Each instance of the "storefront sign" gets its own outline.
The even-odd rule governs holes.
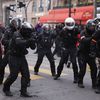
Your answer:
[[[82,19],[87,20],[87,19],[91,19],[93,15],[91,12],[87,11],[83,13],[82,18]]]

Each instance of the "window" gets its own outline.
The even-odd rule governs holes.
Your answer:
[[[51,6],[51,0],[46,0],[46,6],[47,10],[50,10]]]
[[[93,0],[78,0],[77,2],[77,6],[82,6],[93,5]]]
[[[36,18],[32,18],[32,24],[35,25],[36,25],[37,19]]]
[[[37,2],[35,1],[33,1],[33,7],[32,8],[33,12],[37,12]]]
[[[39,12],[43,12],[44,11],[44,7],[43,9],[44,5],[44,1],[43,3],[44,0],[40,0],[39,3]]]
[[[63,7],[66,7],[68,3],[68,0],[53,0],[53,6],[55,7],[59,7],[57,8],[61,7],[59,8]]]
[[[99,17],[100,17],[100,1],[98,0],[97,0],[96,5],[97,5],[96,8],[97,12],[96,16]]]

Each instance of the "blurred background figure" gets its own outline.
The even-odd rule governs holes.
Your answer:
[[[37,50],[38,58],[36,64],[34,68],[34,74],[37,75],[38,75],[39,69],[44,57],[45,56],[46,56],[50,63],[51,72],[52,76],[55,76],[55,64],[53,56],[51,49],[51,48],[53,45],[53,40],[55,36],[54,35],[53,33],[52,35],[52,31],[50,29],[49,25],[43,25],[42,27],[42,31],[41,32],[38,36],[37,41],[37,47],[38,45]]]

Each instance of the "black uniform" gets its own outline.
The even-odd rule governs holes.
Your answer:
[[[21,95],[26,97],[30,97],[31,96],[27,94],[27,85],[29,81],[29,77],[30,77],[28,65],[25,55],[28,53],[27,48],[29,47],[34,48],[35,46],[35,45],[30,38],[28,41],[28,39],[26,40],[22,35],[20,32],[16,32],[14,33],[9,45],[9,54],[10,52],[9,57],[9,62],[10,74],[4,83],[4,85],[3,89],[4,93],[8,96],[12,96],[10,93],[10,87],[17,78],[18,77],[18,73],[20,72],[22,76],[21,79]]]
[[[99,37],[97,43],[97,53],[98,51],[97,55],[99,64],[98,69],[97,82],[97,88],[96,93],[99,93],[100,95],[100,35],[97,37]],[[100,29],[98,32],[98,34],[100,34],[99,31],[100,33]]]
[[[57,76],[55,78],[56,80],[59,76],[60,77],[61,74],[64,66],[64,63],[68,61],[69,55],[72,63],[74,75],[74,82],[78,81],[77,80],[78,74],[78,67],[76,61],[76,55],[77,51],[76,44],[78,39],[77,36],[79,33],[78,29],[74,28],[73,30],[69,30],[65,27],[62,31],[60,35],[62,43],[62,49],[63,53],[62,53],[60,62],[57,68]]]
[[[88,29],[84,29],[86,30],[82,31],[81,36],[80,47],[79,45],[78,59],[80,71],[79,72],[79,77],[78,86],[82,88],[84,88],[83,83],[83,79],[86,72],[86,68],[87,64],[90,66],[92,83],[92,88],[95,88],[96,86],[96,81],[97,69],[95,60],[95,56],[91,56],[91,50],[90,49],[92,37],[93,31],[89,31]]]
[[[97,93],[100,94],[100,29],[97,29],[94,35],[93,34],[92,38],[95,42],[94,42],[94,45],[95,45],[94,49],[92,49],[93,54],[96,54],[96,57],[98,58],[98,74],[97,74],[97,88],[95,92]],[[98,28],[100,28],[100,26]],[[94,50],[95,49],[95,50]]]
[[[38,74],[39,70],[39,68],[43,60],[43,58],[45,55],[48,59],[50,63],[51,71],[53,77],[55,74],[55,65],[53,55],[51,49],[51,48],[53,44],[54,33],[53,35],[50,31],[51,30],[46,31],[45,29],[40,33],[42,34],[39,34],[37,42],[38,46],[37,48],[38,50],[38,58],[35,66],[34,69],[35,74]]]
[[[1,43],[3,35],[5,31],[5,26],[4,28],[1,24],[0,26],[0,65],[1,67],[2,59],[2,52],[3,54],[2,47],[2,43]],[[2,84],[2,80],[0,83],[1,84]]]
[[[100,94],[100,59],[98,59],[99,67],[98,65],[98,69],[97,82],[97,88],[95,92],[98,94]]]
[[[60,34],[63,28],[63,25],[62,24],[58,24],[56,27],[55,31],[56,31],[55,44],[55,48],[53,52],[53,55],[57,54],[58,57],[62,56],[61,55],[61,51],[62,53],[61,48],[61,39],[59,34]]]
[[[2,43],[4,46],[4,56],[2,60],[2,62],[0,68],[0,84],[2,84],[4,77],[5,68],[8,63],[9,49],[9,42],[11,39],[14,32],[16,31],[15,28],[14,28],[10,26],[6,28],[5,31],[2,41]]]

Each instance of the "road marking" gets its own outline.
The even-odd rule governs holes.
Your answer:
[[[39,72],[46,74],[51,75],[51,70],[42,68],[39,68]],[[33,66],[29,66],[29,70],[34,71],[34,67]],[[61,75],[64,76],[69,74],[62,73]]]
[[[40,67],[39,72],[47,75],[51,75],[51,71],[48,69],[41,68]],[[31,80],[35,80],[44,78],[44,77],[39,75],[35,75],[30,72],[30,76]],[[32,71],[34,71],[34,67],[33,66],[29,66],[29,70]],[[6,73],[9,74],[9,67],[6,67],[5,70]],[[69,74],[66,74],[62,73],[61,76],[64,76]],[[18,76],[21,77],[21,76],[20,72]]]
[[[44,78],[42,76],[36,75],[30,73],[30,77],[32,81],[33,80]],[[10,68],[6,67],[5,72],[9,74],[9,69]],[[21,76],[20,72],[18,76],[20,77]]]

